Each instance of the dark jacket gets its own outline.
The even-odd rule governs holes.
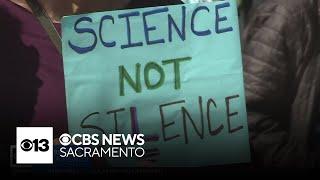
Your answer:
[[[250,137],[253,150],[253,157],[254,161],[261,165],[272,166],[305,166],[311,164],[313,159],[309,152],[308,142],[314,114],[315,105],[319,99],[314,91],[315,83],[315,76],[306,75],[312,71],[314,66],[309,64],[318,52],[319,41],[317,36],[318,32],[318,4],[317,0],[265,0],[257,7],[244,32],[243,39],[243,47],[245,79],[245,87],[246,91]]]

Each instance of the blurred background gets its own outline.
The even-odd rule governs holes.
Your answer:
[[[260,4],[263,0],[236,0],[238,1],[239,13],[240,26],[241,30],[245,27],[246,23],[248,20],[250,16],[250,12]],[[185,3],[193,3],[206,2],[217,1],[215,0],[181,0]]]

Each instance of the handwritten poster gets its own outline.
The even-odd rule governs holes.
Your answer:
[[[156,166],[203,166],[234,163],[244,163],[250,160],[242,65],[236,0],[205,3],[155,7],[136,9],[101,12],[64,17],[62,25],[63,35],[63,52],[69,129],[70,133],[144,133],[147,143],[143,146],[147,149],[158,149],[160,153],[156,159]]]

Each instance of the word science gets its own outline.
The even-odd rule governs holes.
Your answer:
[[[210,8],[206,6],[198,6],[197,8],[189,9],[185,6],[180,6],[175,9],[175,13],[172,12],[173,10],[166,7],[161,7],[157,8],[124,12],[115,16],[107,14],[101,16],[98,23],[89,16],[85,16],[78,19],[73,25],[74,32],[78,34],[80,39],[83,34],[91,36],[91,41],[85,45],[81,46],[74,42],[68,41],[69,47],[79,54],[87,53],[95,49],[98,43],[107,48],[119,48],[123,49],[144,46],[160,44],[171,43],[174,41],[184,41],[188,38],[192,38],[204,36],[212,36],[233,31],[233,27],[224,25],[228,19],[221,13],[226,8],[230,8],[230,3],[224,3],[222,4],[217,4]],[[123,34],[119,37],[125,37],[125,42],[121,42],[116,35],[114,36],[110,33],[115,25],[120,24],[124,27],[121,27]],[[204,28],[201,24],[201,18],[211,19],[211,24]],[[152,19],[161,17],[166,22],[158,25],[152,22]],[[143,22],[140,28],[132,25],[134,22],[139,20]],[[156,35],[158,28],[165,29],[160,37]],[[174,16],[178,11],[180,18],[178,19]],[[138,40],[134,38],[138,36],[143,37]],[[179,38],[173,38],[174,35],[178,35]],[[137,31],[134,29],[141,29],[142,31]],[[187,11],[191,16],[187,16]]]

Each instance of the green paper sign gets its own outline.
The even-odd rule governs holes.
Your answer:
[[[158,149],[160,153],[155,164],[159,166],[202,166],[235,163],[242,163],[250,161],[250,153],[243,81],[242,60],[239,33],[237,10],[237,2],[234,0],[206,3],[177,5],[125,10],[101,12],[64,17],[62,25],[63,35],[63,51],[69,130],[70,134],[81,133],[141,133],[145,135],[145,149]],[[133,166],[135,160],[118,160],[110,159],[111,164],[115,166]]]

